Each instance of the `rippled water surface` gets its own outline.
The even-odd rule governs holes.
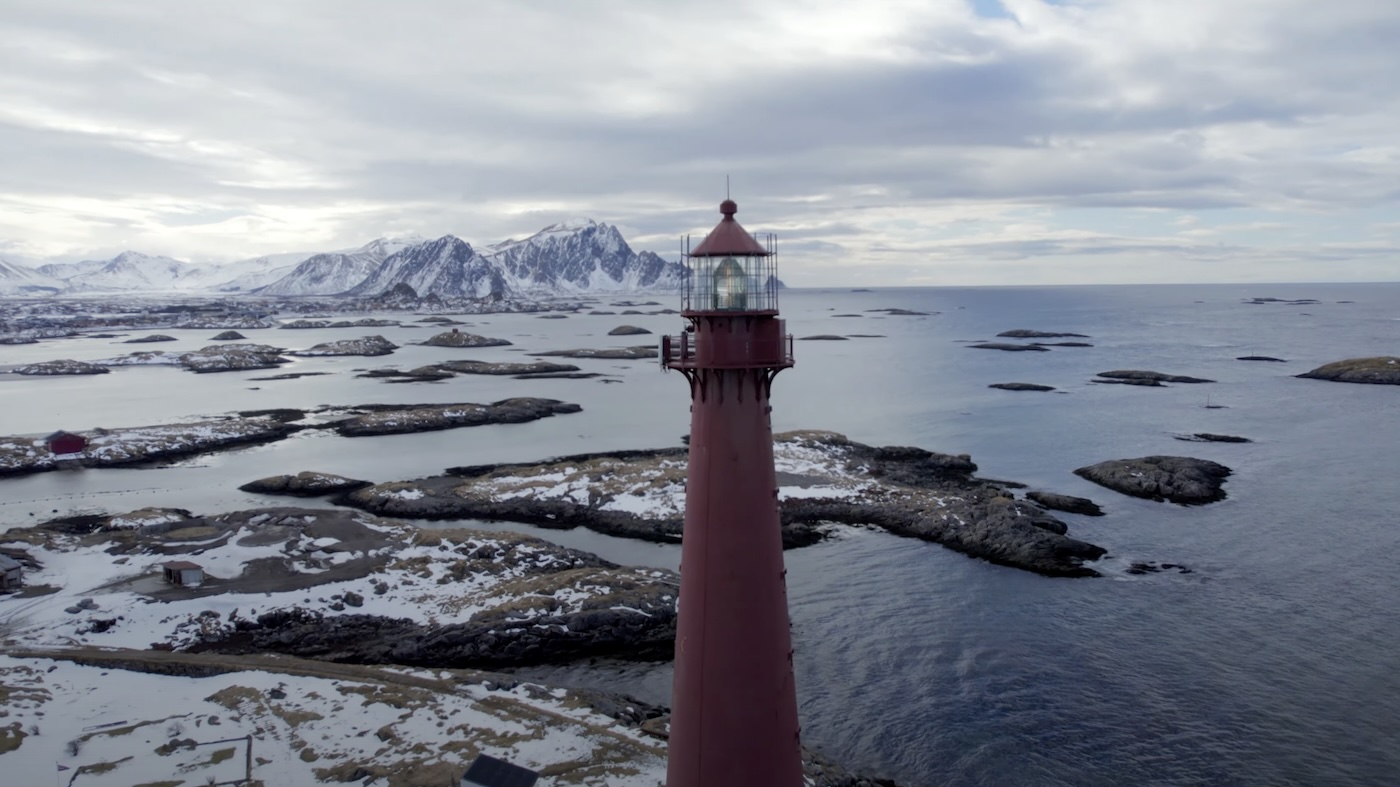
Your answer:
[[[797,342],[798,366],[777,378],[774,428],[828,428],[870,444],[908,444],[973,456],[983,475],[1096,499],[1107,517],[1064,516],[1074,535],[1108,548],[1101,579],[1049,579],[976,561],[932,545],[857,529],[788,556],[804,740],[845,763],[911,785],[1392,784],[1400,770],[1400,584],[1394,568],[1400,535],[1400,388],[1298,380],[1293,375],[1338,358],[1400,354],[1400,285],[1216,285],[1202,286],[789,291],[782,306],[794,335],[880,333],[882,338]],[[312,469],[376,480],[412,478],[462,464],[526,460],[594,450],[675,445],[688,427],[684,381],[649,362],[580,360],[579,365],[623,380],[516,380],[465,376],[438,384],[393,385],[353,377],[351,370],[392,364],[406,368],[446,357],[511,361],[526,351],[639,343],[605,333],[623,322],[674,332],[677,316],[490,316],[472,319],[471,331],[512,339],[516,346],[459,351],[409,345],[387,358],[299,359],[294,370],[333,373],[287,381],[250,381],[267,373],[194,375],[170,369],[122,369],[100,378],[25,379],[0,374],[0,435],[135,425],[240,409],[382,402],[488,401],[518,395],[549,396],[583,404],[584,413],[524,424],[359,440],[307,432],[281,443],[210,455],[162,469],[60,472],[0,481],[0,528],[59,513],[173,504],[205,513],[270,503],[235,488],[253,477]],[[1234,468],[1224,502],[1190,509],[1126,498],[1078,479],[1071,470],[1103,459],[1174,453],[1211,459]],[[528,671],[554,680],[622,688],[657,703],[669,700],[668,665],[606,664]],[[676,567],[678,548],[622,541],[582,531],[534,532],[624,562]],[[1014,327],[1090,334],[1094,347],[1008,354],[963,346]],[[0,363],[107,357],[134,349],[108,340],[74,339],[0,349]],[[375,331],[401,344],[427,338],[434,328],[245,331],[251,340],[292,347]],[[1093,373],[1125,367],[1199,376],[1219,382],[1154,389],[1090,384]],[[1136,560],[1183,563],[1193,573],[1130,576],[1123,569]],[[1252,444],[1178,443],[1172,434],[1206,431],[1247,436]],[[194,349],[217,331],[182,331],[178,342],[137,349]],[[989,390],[996,381],[1056,385],[1054,394]],[[1317,305],[1243,304],[1254,296],[1319,299]],[[894,307],[939,313],[926,316],[883,316],[866,310]],[[1252,353],[1286,358],[1283,364],[1234,361]]]

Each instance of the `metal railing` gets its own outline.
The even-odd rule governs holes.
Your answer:
[[[779,281],[777,274],[776,243],[773,235],[754,235],[755,239],[768,251],[767,256],[689,257],[689,238],[687,238],[684,261],[688,274],[683,285],[682,308],[686,311],[715,312],[777,312]]]
[[[662,368],[746,368],[756,366],[788,367],[794,364],[794,340],[792,334],[780,333],[776,340],[748,340],[725,345],[722,359],[717,353],[702,353],[694,334],[690,333],[673,334],[660,337],[659,361]]]

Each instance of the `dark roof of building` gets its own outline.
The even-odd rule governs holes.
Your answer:
[[[756,240],[733,218],[737,210],[737,204],[731,200],[726,199],[720,207],[723,218],[698,246],[688,253],[692,257],[749,256],[768,256],[769,252]]]
[[[462,784],[483,787],[533,787],[539,777],[537,773],[526,768],[509,763],[487,755],[482,754],[477,756],[463,777]]]
[[[22,568],[22,565],[17,561],[5,555],[0,555],[0,571],[7,571]]]
[[[48,435],[43,439],[47,442],[66,436],[71,437],[77,437],[82,439],[86,439],[81,436],[63,430],[59,430]]]
[[[163,568],[171,570],[180,570],[197,569],[202,570],[201,566],[195,563],[188,561],[170,561],[162,564]]]

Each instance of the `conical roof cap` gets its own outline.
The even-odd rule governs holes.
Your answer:
[[[760,256],[768,256],[769,252],[757,241],[733,218],[738,206],[734,201],[727,199],[721,203],[720,208],[723,218],[698,246],[690,251],[689,257]]]

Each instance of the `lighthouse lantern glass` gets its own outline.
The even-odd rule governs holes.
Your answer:
[[[747,310],[747,271],[732,257],[726,257],[714,271],[714,306],[715,310]]]

